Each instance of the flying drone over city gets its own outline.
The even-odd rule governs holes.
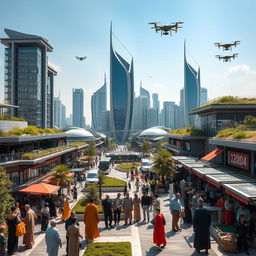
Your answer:
[[[171,32],[174,31],[177,33],[178,29],[183,28],[178,25],[185,23],[183,22],[176,22],[172,23],[169,25],[160,25],[160,23],[158,22],[150,22],[147,24],[153,25],[153,27],[150,27],[156,31],[156,33],[159,31],[161,31],[161,36],[164,35],[170,35],[170,36],[172,35]]]
[[[82,61],[86,59],[88,57],[86,56],[82,57],[76,56],[77,60]]]
[[[227,61],[231,62],[232,57],[234,60],[238,55],[238,53],[236,53],[232,55],[224,56],[216,55],[216,59],[217,57],[220,61],[222,58],[223,62],[229,62]]]
[[[232,46],[236,47],[236,46],[240,44],[240,41],[233,41],[235,42],[227,43],[223,43],[217,42],[219,43],[215,43],[213,44],[219,48],[222,47],[224,52],[224,50],[232,50]]]

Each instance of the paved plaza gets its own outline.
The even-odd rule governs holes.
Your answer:
[[[149,223],[141,222],[132,225],[123,226],[123,221],[121,221],[120,226],[113,229],[104,229],[105,224],[102,220],[99,225],[100,231],[100,237],[95,240],[101,242],[106,242],[110,241],[114,242],[121,241],[130,241],[132,244],[133,256],[154,256],[158,255],[165,256],[169,255],[180,256],[199,255],[194,252],[193,243],[193,233],[191,225],[186,225],[181,222],[182,231],[176,233],[171,231],[171,215],[169,209],[169,200],[168,196],[160,196],[161,206],[161,210],[166,219],[166,224],[165,228],[167,239],[167,245],[161,252],[153,245],[153,225]],[[36,235],[36,243],[33,249],[24,251],[22,246],[20,246],[20,250],[18,255],[27,256],[41,256],[46,255],[46,248],[44,234],[40,232],[40,223],[36,227],[35,237]],[[66,234],[64,224],[61,220],[58,219],[57,227],[60,233],[63,244],[62,248],[59,251],[59,256],[63,256],[66,255]],[[209,255],[215,256],[226,255],[246,255],[244,254],[230,254],[221,252],[218,247],[215,241],[212,239],[211,244],[212,248],[209,252]],[[126,180],[126,174],[113,169],[109,175],[121,179]],[[82,221],[80,221],[80,232],[84,237],[84,225]],[[251,249],[250,254],[252,255],[256,255],[256,251]],[[131,194],[135,193],[134,185],[133,183]],[[79,197],[83,196],[83,194],[79,188]],[[82,256],[84,250],[81,249],[80,254]],[[19,244],[21,245],[22,239],[20,238]],[[114,196],[111,192],[111,197]],[[204,255],[202,252],[200,255]],[[74,202],[72,202],[73,206]],[[151,216],[152,218],[152,211]]]

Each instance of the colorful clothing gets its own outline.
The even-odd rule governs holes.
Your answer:
[[[61,218],[63,222],[64,221],[70,217],[70,211],[71,213],[70,205],[68,200],[66,200],[64,204],[64,208],[63,213]]]
[[[154,228],[153,237],[153,242],[158,246],[162,245],[161,244],[165,245],[167,244],[165,234],[165,227],[164,229],[165,220],[163,214],[159,213],[161,214],[156,215],[155,218]]]
[[[89,203],[85,208],[84,218],[85,228],[85,237],[87,240],[91,240],[100,236],[98,228],[99,219],[97,206],[95,204],[91,203]]]

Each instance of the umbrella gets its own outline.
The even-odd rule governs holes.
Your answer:
[[[53,193],[59,190],[60,188],[60,186],[52,185],[44,183],[37,183],[39,184],[34,184],[29,186],[25,188],[20,190],[20,192],[27,193],[27,194],[42,195],[48,195]]]

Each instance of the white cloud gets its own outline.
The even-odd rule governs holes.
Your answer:
[[[251,75],[253,75],[251,74],[256,75],[256,70],[253,70],[250,66],[246,65],[239,65],[232,67],[228,69],[228,75],[231,76],[246,76]]]
[[[60,66],[53,63],[49,61],[48,60],[48,65],[58,72],[62,71],[61,67]]]

